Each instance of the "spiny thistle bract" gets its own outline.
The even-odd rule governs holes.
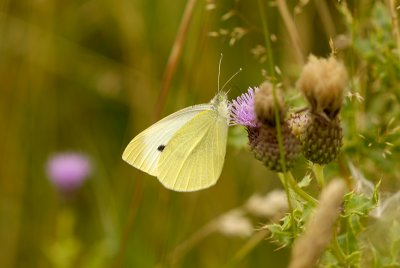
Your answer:
[[[328,59],[319,59],[314,56],[310,56],[308,62],[303,68],[301,75],[297,82],[297,86],[307,99],[310,105],[310,110],[299,114],[293,114],[290,119],[292,130],[299,140],[301,144],[303,153],[306,158],[314,163],[321,164],[327,164],[335,159],[339,153],[342,145],[342,129],[340,119],[338,115],[343,103],[344,91],[347,81],[347,73],[343,64],[339,62],[332,56]]]
[[[248,92],[234,100],[231,108],[232,112],[233,122],[245,126],[248,134],[250,148],[257,159],[264,163],[270,170],[280,172],[284,171],[281,163],[279,146],[276,125],[274,103],[274,99],[272,95],[272,86],[267,83],[263,83],[260,88],[249,88]],[[300,147],[296,138],[292,133],[288,123],[285,119],[285,111],[282,97],[277,96],[278,104],[278,111],[280,119],[281,132],[282,136],[286,169],[290,169],[293,165],[295,159],[297,158]]]

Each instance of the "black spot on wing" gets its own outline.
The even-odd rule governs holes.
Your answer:
[[[161,152],[165,149],[166,145],[165,145],[161,144],[163,145],[159,145],[157,149],[157,150]]]

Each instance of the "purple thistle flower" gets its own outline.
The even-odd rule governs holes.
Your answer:
[[[233,123],[249,127],[258,127],[259,125],[258,120],[257,122],[257,117],[254,111],[254,93],[259,90],[256,86],[253,91],[253,88],[249,88],[247,93],[245,93],[240,96],[235,100],[233,100],[230,108],[232,116],[231,114]]]
[[[280,154],[280,149],[275,121],[270,119],[275,117],[274,104],[272,92],[273,88],[268,82],[264,82],[260,87],[249,88],[247,93],[243,94],[233,101],[230,107],[231,115],[231,121],[236,124],[242,125],[246,127],[250,149],[254,154],[256,159],[260,160],[265,166],[271,170],[279,172],[284,171],[284,167],[287,169],[292,167],[295,160],[298,154],[300,146],[297,139],[292,133],[289,123],[284,119],[286,112],[283,102],[283,98],[278,98],[278,107],[281,118],[280,124],[281,126],[281,134],[284,152],[285,166],[281,165]],[[264,119],[260,121],[260,117]]]
[[[51,182],[60,190],[64,192],[69,192],[79,188],[88,177],[91,172],[91,165],[89,160],[87,156],[83,154],[70,152],[68,153],[61,153],[51,156],[47,163],[47,174]]]

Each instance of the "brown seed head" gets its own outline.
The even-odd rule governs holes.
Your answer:
[[[339,62],[332,56],[327,59],[320,58],[310,55],[308,62],[303,68],[301,75],[297,82],[297,86],[305,96],[310,104],[312,112],[321,115],[330,119],[334,119],[338,114],[343,104],[344,92],[348,77],[347,72],[343,64]]]
[[[259,90],[255,92],[254,104],[255,114],[257,115],[257,119],[261,122],[270,126],[276,126],[275,117],[275,111],[274,106],[275,104],[273,94],[273,86],[269,82],[265,82],[260,85]],[[286,112],[284,104],[283,98],[279,92],[280,91],[276,91],[277,97],[278,109],[281,123],[283,122]]]

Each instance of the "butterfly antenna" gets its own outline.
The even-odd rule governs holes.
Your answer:
[[[220,91],[220,74],[221,66],[223,55],[221,52],[220,59],[218,69],[218,94]]]
[[[230,77],[228,81],[224,84],[221,90],[223,90],[228,83],[236,76],[244,69],[240,68],[235,74]]]
[[[230,89],[226,91],[227,96],[232,88],[230,88]]]

